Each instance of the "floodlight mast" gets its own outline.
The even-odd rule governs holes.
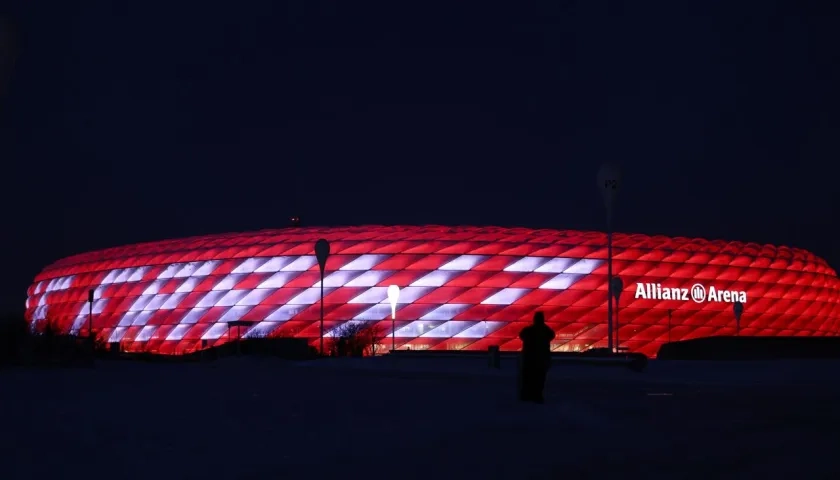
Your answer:
[[[599,170],[597,177],[597,184],[602,194],[606,209],[607,243],[607,252],[608,274],[607,272],[608,300],[607,325],[608,329],[608,347],[610,351],[614,351],[613,342],[613,296],[611,295],[610,288],[613,276],[612,253],[612,224],[615,201],[620,185],[620,170],[618,166],[614,164],[603,164]]]

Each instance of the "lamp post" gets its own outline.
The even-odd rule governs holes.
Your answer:
[[[672,310],[668,308],[668,343],[671,343],[671,326],[672,314]]]
[[[739,336],[740,325],[740,321],[743,311],[743,304],[739,301],[734,303],[733,308],[734,313],[736,321],[736,336]]]
[[[601,166],[598,172],[597,179],[597,185],[603,196],[606,210],[607,242],[607,250],[608,276],[607,280],[608,290],[612,281],[612,220],[615,201],[620,185],[620,171],[617,165],[608,163]],[[613,332],[612,297],[608,291],[608,310],[607,315],[608,337],[608,349],[613,352]]]
[[[615,345],[616,351],[620,351],[619,330],[619,302],[620,296],[624,288],[623,281],[620,277],[616,276],[611,279],[610,286],[611,294],[615,301]]]
[[[322,238],[317,241],[314,248],[320,271],[320,354],[324,356],[324,274],[327,260],[330,254],[330,245],[328,241]]]
[[[395,319],[396,309],[400,293],[400,290],[398,286],[393,284],[388,287],[387,291],[387,295],[390,303],[391,308],[392,326],[392,347],[391,351],[394,352],[395,350]]]
[[[95,293],[95,289],[89,289],[88,294],[89,312],[88,327],[89,325],[88,332],[89,333],[88,337],[91,344],[91,348],[93,351],[95,343],[93,338],[92,323],[92,318],[93,312],[92,314]]]

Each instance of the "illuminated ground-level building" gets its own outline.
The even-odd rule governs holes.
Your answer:
[[[577,351],[607,345],[606,236],[596,232],[470,227],[363,226],[332,228],[298,228],[207,236],[132,245],[78,255],[54,262],[39,274],[28,291],[27,317],[34,326],[47,321],[66,331],[85,335],[88,328],[88,291],[94,290],[92,328],[99,339],[120,343],[125,350],[177,354],[228,341],[230,321],[247,320],[255,322],[243,336],[271,335],[305,337],[317,346],[320,336],[320,274],[313,244],[322,237],[332,245],[323,284],[326,335],[346,322],[365,322],[382,330],[390,348],[391,310],[386,293],[389,284],[401,287],[394,332],[397,348],[483,350],[494,344],[511,351],[520,348],[518,332],[539,309],[557,334],[554,350]],[[840,333],[840,283],[835,272],[821,258],[801,249],[733,242],[618,234],[614,235],[614,273],[624,281],[618,316],[620,345],[652,356],[665,341],[735,333],[734,301],[745,304],[739,328],[742,335],[791,336],[832,336]]]

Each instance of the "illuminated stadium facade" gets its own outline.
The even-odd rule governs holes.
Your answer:
[[[607,345],[606,235],[595,232],[469,227],[372,227],[300,228],[206,236],[125,246],[66,258],[44,268],[28,291],[27,318],[36,326],[49,322],[70,333],[86,335],[88,324],[88,291],[94,289],[92,329],[100,340],[120,343],[124,350],[177,354],[229,341],[228,321],[255,321],[243,336],[291,336],[307,338],[317,347],[320,336],[320,274],[313,244],[322,237],[332,244],[324,281],[325,330],[328,334],[346,321],[379,325],[386,349],[391,345],[391,309],[387,296],[388,285],[400,286],[395,335],[397,348],[484,350],[495,344],[506,350],[519,350],[518,332],[539,309],[557,334],[553,348],[558,351],[578,351]],[[614,273],[624,281],[618,317],[620,346],[652,356],[666,341],[735,333],[734,301],[745,304],[739,334],[770,336],[835,336],[840,330],[840,285],[835,272],[821,259],[801,249],[732,242],[616,234],[614,238]]]

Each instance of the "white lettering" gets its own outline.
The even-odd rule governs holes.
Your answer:
[[[747,303],[747,296],[745,291],[727,290],[722,290],[712,286],[708,287],[708,292],[706,295],[703,284],[695,284],[692,289],[675,287],[665,287],[657,283],[637,283],[635,290],[635,298],[640,299],[663,300],[671,300],[686,301],[693,300],[699,303],[711,302],[724,303],[732,303],[739,302],[743,304]]]

